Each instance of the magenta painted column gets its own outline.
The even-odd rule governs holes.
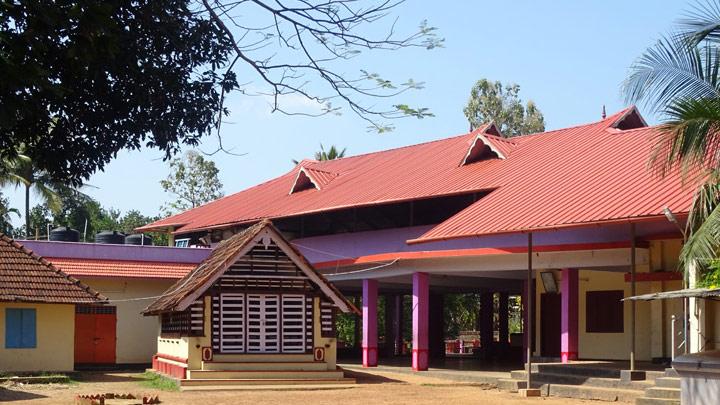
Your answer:
[[[579,308],[578,293],[578,286],[579,282],[577,269],[563,269],[560,289],[561,295],[561,358],[563,363],[567,363],[570,360],[576,360],[578,357],[578,312]]]
[[[429,319],[429,277],[427,273],[413,273],[413,298],[412,315],[413,337],[412,360],[412,369],[415,371],[426,371],[428,368],[428,349],[429,333],[428,329]]]
[[[528,343],[527,334],[530,333],[528,328],[529,324],[529,314],[527,310],[528,298],[528,294],[529,292],[527,280],[522,283],[521,308],[522,315],[523,333],[523,363],[527,362],[527,347]]]
[[[376,367],[378,363],[377,334],[377,304],[378,284],[377,280],[364,279],[363,284],[362,311],[363,319],[363,334],[362,345],[363,367]]]

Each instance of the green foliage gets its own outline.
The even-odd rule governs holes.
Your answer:
[[[14,156],[6,158],[2,160],[2,169],[0,172],[0,187],[12,186],[17,187],[22,187],[25,192],[25,231],[31,230],[30,211],[30,204],[31,192],[39,197],[42,203],[55,213],[61,208],[61,199],[58,193],[62,190],[68,190],[69,188],[59,182],[49,173],[39,168],[38,164],[29,156],[26,145],[21,145],[21,149],[16,152]],[[27,234],[24,236],[31,236]]]
[[[42,238],[47,237],[47,227],[66,226],[78,230],[81,234],[81,241],[93,241],[96,233],[105,230],[118,230],[126,234],[133,233],[135,228],[155,221],[161,218],[160,216],[145,216],[136,210],[129,211],[123,216],[119,210],[102,207],[100,203],[87,195],[71,189],[64,189],[58,194],[61,202],[61,209],[53,213],[46,204],[34,206],[30,212],[30,237],[38,236]],[[167,235],[163,233],[151,233],[155,245],[167,245]]]
[[[685,231],[686,241],[679,260],[685,270],[692,261],[704,267],[717,257],[720,243],[720,161],[716,150],[720,137],[720,44],[717,40],[720,36],[720,1],[715,0],[698,4],[673,32],[646,50],[631,67],[630,74],[623,85],[627,100],[631,102],[641,102],[660,113],[665,119],[659,139],[651,160],[661,174],[679,166],[686,176],[690,175],[693,183],[701,183],[698,187]]]
[[[324,144],[320,144],[320,151],[315,152],[314,156],[315,160],[320,161],[325,161],[332,160],[345,157],[347,147],[340,150],[340,149],[334,145],[333,145],[326,151],[323,145]],[[300,164],[298,160],[293,159],[292,161],[295,165]]]
[[[472,87],[470,97],[464,111],[472,130],[492,120],[505,137],[509,137],[545,131],[544,116],[533,102],[529,100],[524,107],[519,97],[520,86],[516,84],[503,85],[499,80],[495,82],[485,79],[480,79]]]
[[[196,151],[187,151],[182,159],[175,159],[170,162],[170,168],[171,172],[165,180],[161,180],[160,184],[163,190],[174,195],[176,199],[162,208],[168,214],[188,210],[223,197],[222,184],[218,177],[219,171],[213,161],[206,159]]]
[[[711,261],[708,266],[702,277],[699,287],[712,288],[720,288],[720,260],[716,259]]]
[[[38,3],[22,1],[0,3],[0,37],[2,41],[2,62],[0,66],[0,146],[0,155],[15,157],[23,144],[29,157],[54,178],[76,186],[98,169],[102,169],[121,149],[137,149],[144,145],[158,148],[169,158],[182,144],[197,145],[200,137],[212,131],[215,115],[221,110],[220,89],[231,90],[237,86],[234,73],[217,74],[227,63],[233,45],[228,36],[213,23],[196,12],[196,4],[183,0],[169,0],[102,2],[83,0],[75,2]]]
[[[379,106],[377,100],[386,100],[422,86],[411,79],[398,84],[355,67],[355,76],[342,66],[362,52],[413,47],[431,49],[443,46],[435,28],[422,21],[417,29],[402,37],[391,12],[402,2],[371,1],[358,3],[338,0],[317,3],[302,1],[283,2],[260,0],[251,2],[166,0],[111,1],[82,0],[71,2],[40,3],[28,1],[0,2],[0,40],[2,44],[0,74],[0,156],[15,157],[21,145],[27,145],[30,158],[54,178],[76,187],[125,149],[156,148],[169,160],[184,146],[197,146],[203,137],[220,128],[223,116],[229,114],[224,105],[226,93],[240,88],[235,71],[251,72],[242,93],[272,96],[272,112],[315,116],[340,113],[330,102],[336,100],[380,132],[391,127],[376,121],[411,116],[419,118],[432,115],[425,108],[393,103]],[[281,103],[293,94],[319,106],[320,111],[287,111]]]
[[[13,236],[15,230],[12,224],[12,219],[11,214],[13,214],[20,218],[20,213],[18,209],[9,207],[9,199],[3,196],[2,192],[0,192],[0,233],[3,233],[7,235]]]
[[[144,387],[149,388],[165,391],[179,391],[180,388],[177,381],[154,372],[145,371],[141,377],[140,385]]]

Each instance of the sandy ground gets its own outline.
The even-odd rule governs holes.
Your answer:
[[[66,385],[35,385],[5,386],[0,389],[0,402],[10,401],[11,404],[72,404],[76,394],[119,393],[148,394],[159,395],[163,404],[194,405],[227,404],[277,405],[282,404],[300,405],[407,404],[417,405],[430,404],[572,404],[598,402],[556,398],[522,398],[517,395],[482,386],[453,383],[441,379],[387,372],[374,372],[373,374],[350,372],[358,381],[356,388],[313,391],[231,391],[185,392],[160,391],[144,387],[138,382],[141,377],[139,373],[120,373],[88,374],[82,375],[80,384]]]

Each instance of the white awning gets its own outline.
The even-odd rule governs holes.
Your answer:
[[[624,298],[623,301],[646,301],[662,299],[685,298],[713,298],[720,297],[720,288],[708,289],[710,288],[694,288],[690,289],[685,289],[672,291],[652,293]]]

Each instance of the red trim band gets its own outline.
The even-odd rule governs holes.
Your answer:
[[[354,265],[358,264],[397,260],[411,260],[452,257],[498,255],[521,254],[527,253],[527,246],[518,247],[460,249],[405,252],[397,252],[385,253],[362,256],[356,258],[336,260],[314,263],[314,268],[323,268]],[[628,241],[622,241],[620,242],[610,242],[584,243],[534,246],[532,251],[537,253],[552,252],[594,250],[630,248],[632,244]],[[637,248],[648,248],[650,243],[642,241],[637,241]]]

